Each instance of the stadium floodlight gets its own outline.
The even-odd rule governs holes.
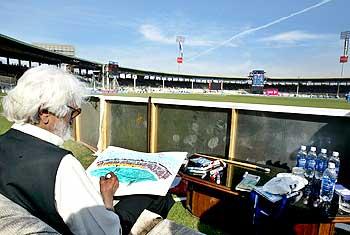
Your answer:
[[[183,36],[177,36],[176,39],[177,44],[178,42],[179,48],[179,54],[177,58],[176,59],[178,66],[178,74],[180,71],[180,67],[179,65],[183,63],[184,52],[183,49],[183,44],[185,40],[185,37]]]
[[[342,64],[341,68],[341,72],[340,76],[341,78],[343,77],[344,69],[344,63],[347,63],[348,59],[349,41],[350,35],[350,31],[342,31],[340,35],[340,39],[344,39],[344,43],[343,54],[344,55],[340,56],[340,63]],[[337,97],[339,97],[340,83],[341,82],[338,82],[337,95]]]
[[[176,42],[179,43],[179,42],[184,43],[185,39],[185,37],[183,36],[177,36],[176,38]]]
[[[346,56],[347,58],[349,46],[350,31],[343,31],[345,32],[341,32],[340,38],[343,39],[344,39],[344,49],[343,56]]]
[[[340,37],[340,39],[349,39],[350,37],[350,31],[343,31],[345,32],[341,32]]]

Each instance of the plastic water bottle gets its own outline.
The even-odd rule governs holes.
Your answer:
[[[320,197],[321,201],[328,202],[329,202],[332,200],[334,192],[335,184],[337,179],[337,175],[335,169],[335,165],[333,162],[329,162],[328,164],[328,168],[324,171],[321,182]]]
[[[306,157],[305,172],[305,176],[312,179],[314,175],[315,171],[316,163],[317,154],[316,156],[316,147],[312,146]]]
[[[335,152],[335,150],[332,154],[332,155],[329,160],[329,162],[333,162],[335,165],[335,170],[337,174],[337,177],[339,173],[340,163],[339,152]]]
[[[321,149],[321,151],[318,155],[316,159],[315,176],[316,179],[321,179],[323,174],[323,173],[328,166],[328,162],[327,151],[326,149]]]
[[[297,154],[297,162],[296,166],[299,167],[300,167],[304,168],[306,163],[306,158],[307,154],[306,150],[306,146],[302,145],[301,145],[300,149]]]

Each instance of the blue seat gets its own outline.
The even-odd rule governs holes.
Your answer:
[[[288,202],[288,198],[284,195],[281,200],[280,200],[276,202],[272,202],[267,199],[255,191],[254,190],[251,192],[251,196],[253,203],[253,219],[252,223],[256,225],[265,221],[265,222],[269,220],[271,221],[280,218],[285,209]]]
[[[282,196],[281,199],[275,202],[271,202],[263,196],[253,190],[250,195],[253,206],[252,209],[252,223],[254,227],[253,230],[255,231],[254,235],[267,235],[281,234],[285,235],[294,234],[293,224],[288,221],[287,211],[289,200],[286,196]]]

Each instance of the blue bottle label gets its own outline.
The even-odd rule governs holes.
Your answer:
[[[316,166],[316,170],[320,172],[323,172],[325,168],[325,163],[323,161],[319,161]]]
[[[306,163],[306,159],[304,158],[300,159],[299,158],[298,165],[300,167],[304,167]]]
[[[316,162],[314,161],[316,160],[309,160],[308,163],[308,169],[315,169]]]

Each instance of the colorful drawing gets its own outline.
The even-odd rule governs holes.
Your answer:
[[[117,175],[120,185],[115,195],[144,194],[165,195],[168,190],[187,154],[186,152],[173,152],[151,153],[146,153],[134,151],[117,147],[110,146],[100,154],[87,170],[88,175],[89,175],[94,183],[97,184],[100,177],[112,172]]]

